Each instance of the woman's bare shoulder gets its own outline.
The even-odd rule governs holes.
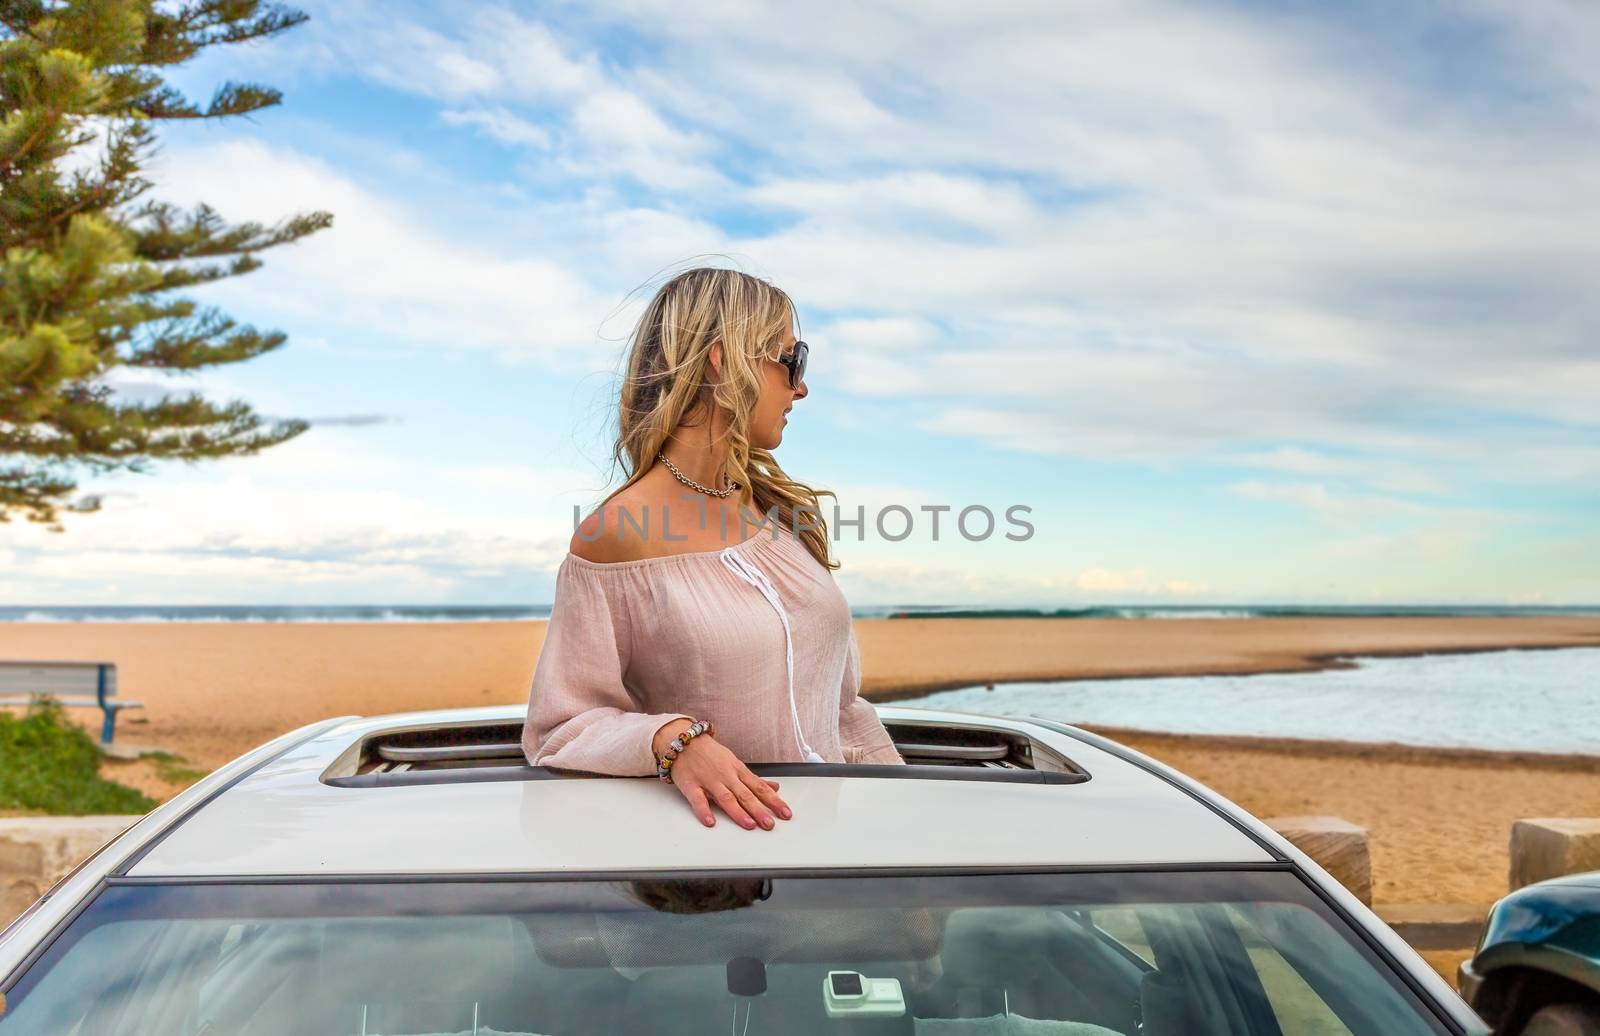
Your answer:
[[[618,534],[625,524],[624,513],[631,519],[626,528],[632,533],[641,513],[647,514],[658,506],[645,487],[636,484],[605,501],[580,522],[568,548],[574,555],[586,561],[603,564],[638,560],[649,555],[650,545],[645,538],[637,534]]]
[[[585,561],[604,564],[635,560],[641,545],[637,537],[620,537],[615,534],[620,513],[628,506],[615,498],[599,507],[580,523],[570,542],[569,548],[572,554]]]
[[[707,554],[727,545],[726,529],[739,524],[737,518],[719,520],[702,499],[685,501],[686,492],[676,482],[651,480],[650,474],[604,502],[580,523],[570,543],[571,554],[585,561],[602,564],[648,560],[687,554]]]

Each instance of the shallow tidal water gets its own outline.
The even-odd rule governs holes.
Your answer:
[[[1065,722],[1162,732],[1307,738],[1600,755],[1600,648],[1565,648],[1386,658],[1355,658],[1358,668],[1307,673],[1145,678],[1004,684],[947,691],[893,704],[1015,716],[1035,715]]]

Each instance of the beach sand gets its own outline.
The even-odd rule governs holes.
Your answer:
[[[544,628],[543,622],[335,624],[0,624],[0,659],[108,660],[117,663],[122,696],[144,700],[144,711],[123,713],[117,740],[176,752],[196,767],[211,768],[286,730],[329,716],[524,702]],[[1404,751],[1369,746],[1117,732],[1125,742],[1194,776],[1259,816],[1328,812],[1371,830],[1376,902],[1486,904],[1506,892],[1509,825],[1519,816],[1600,815],[1600,766],[1584,761],[1453,750]],[[1280,618],[1209,620],[898,619],[857,621],[867,696],[882,700],[989,681],[1302,670],[1328,666],[1330,657],[1600,644],[1600,617],[1509,618]],[[156,793],[172,793],[147,764],[124,764],[114,775]],[[70,710],[86,726],[99,721],[95,710]]]

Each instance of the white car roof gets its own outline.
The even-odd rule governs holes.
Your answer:
[[[573,875],[671,870],[893,868],[1023,868],[1069,866],[1270,864],[1275,858],[1254,838],[1210,805],[1160,775],[1072,734],[1021,721],[888,706],[879,709],[885,722],[931,720],[1022,732],[1075,763],[1090,779],[1074,784],[999,783],[979,780],[886,779],[861,776],[778,776],[782,794],[796,815],[771,831],[745,831],[723,816],[711,830],[695,821],[676,789],[654,779],[583,778],[361,787],[330,786],[322,777],[366,737],[383,730],[439,724],[520,722],[525,710],[511,706],[352,719],[325,729],[223,789],[159,839],[125,873],[130,878],[502,874]]]

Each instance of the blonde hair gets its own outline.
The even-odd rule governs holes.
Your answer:
[[[790,296],[768,282],[735,270],[700,266],[675,275],[653,295],[631,335],[619,396],[618,436],[613,447],[613,460],[629,477],[606,499],[610,500],[643,476],[678,425],[702,407],[719,408],[729,416],[729,446],[722,475],[740,485],[739,502],[764,517],[770,510],[783,525],[796,530],[805,548],[823,567],[836,570],[818,497],[835,495],[790,479],[769,451],[751,447],[748,435],[749,420],[761,390],[760,361],[776,357],[778,339],[796,320]],[[720,379],[711,384],[710,346],[721,342]],[[804,507],[808,521],[797,525],[794,514]]]

